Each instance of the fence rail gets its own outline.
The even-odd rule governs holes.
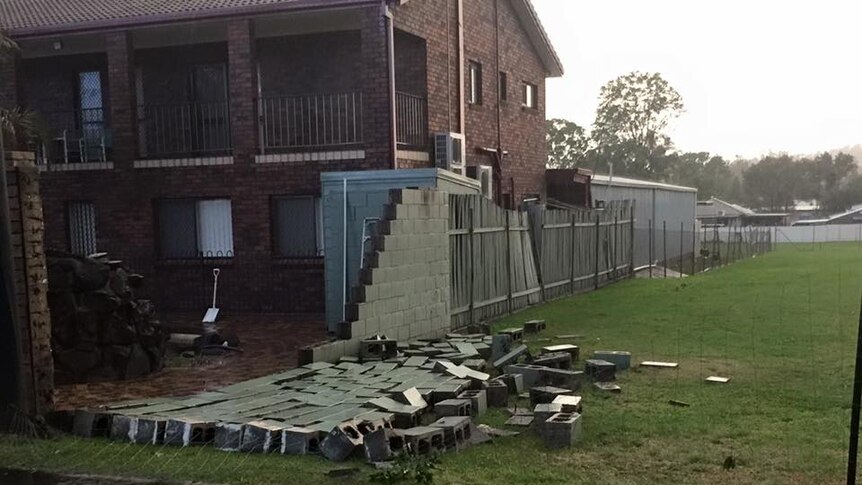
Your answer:
[[[427,116],[427,101],[425,97],[400,92],[396,92],[397,144],[415,147],[421,147],[428,144]]]
[[[261,151],[297,148],[305,148],[357,144],[363,142],[362,123],[362,95],[358,92],[265,97],[258,99]]]
[[[229,108],[227,101],[208,103],[192,103],[168,105],[142,105],[138,107],[138,130],[140,155],[147,158],[173,156],[202,155],[210,155],[228,152],[231,148]]]
[[[453,329],[475,322],[484,321],[551,298],[596,287],[630,273],[632,261],[632,206],[627,201],[603,210],[575,212],[547,210],[536,205],[527,212],[503,210],[481,195],[450,195],[451,310]]]

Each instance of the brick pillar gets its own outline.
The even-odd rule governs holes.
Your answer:
[[[257,94],[253,28],[250,20],[231,20],[227,27],[228,51],[228,65],[232,151],[234,156],[235,163],[253,163],[258,147],[258,128],[256,116],[255,98]]]
[[[116,167],[131,167],[132,163],[138,156],[137,143],[137,124],[136,115],[137,109],[135,95],[133,49],[130,33],[124,31],[106,34],[106,44],[108,67],[108,78],[110,97],[109,106],[111,115],[112,159]]]
[[[392,166],[391,154],[392,138],[391,102],[389,87],[390,82],[388,62],[389,54],[387,21],[385,15],[385,8],[381,7],[365,8],[361,15],[361,77],[363,112],[363,132],[367,162],[376,168],[384,169]]]
[[[7,108],[13,107],[20,104],[19,93],[18,68],[20,64],[18,57],[14,55],[10,55],[5,57],[0,56],[0,107]]]

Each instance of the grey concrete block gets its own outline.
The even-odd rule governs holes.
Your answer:
[[[281,441],[284,424],[270,421],[253,421],[243,426],[240,450],[244,452],[249,452],[268,453],[281,450]]]
[[[509,389],[505,382],[498,379],[493,379],[482,384],[486,392],[487,404],[491,407],[506,407],[508,404],[508,399]]]
[[[241,448],[243,429],[243,425],[238,423],[233,423],[221,422],[216,424],[214,438],[214,447],[219,450],[224,451],[239,451]]]
[[[468,399],[448,399],[434,404],[434,411],[437,418],[453,416],[472,416],[472,402]]]
[[[547,447],[552,448],[568,448],[580,441],[582,434],[582,419],[580,414],[574,413],[559,413],[548,418],[542,428],[542,438]]]
[[[358,446],[362,445],[362,436],[352,421],[340,424],[332,429],[323,440],[321,444],[321,453],[328,459],[332,461],[344,461],[352,455]]]
[[[542,429],[547,419],[556,414],[562,412],[562,405],[554,403],[544,403],[535,405],[533,411],[534,419],[532,426],[540,433],[542,433]]]
[[[528,364],[516,364],[505,367],[506,374],[519,374],[523,376],[524,386],[528,388],[543,385],[551,385],[576,390],[580,387],[581,382],[583,378],[583,372],[539,366]]]
[[[573,362],[579,360],[579,346],[574,345],[570,344],[562,344],[556,345],[546,346],[542,348],[542,353],[549,353],[566,352],[571,354]]]
[[[164,419],[152,417],[138,417],[136,427],[132,437],[132,441],[138,444],[152,444],[154,445],[163,443],[165,430],[166,420]]]
[[[363,447],[366,459],[370,463],[375,463],[389,461],[393,456],[393,452],[390,445],[389,429],[381,428],[366,434],[363,438]]]
[[[519,358],[523,355],[528,354],[528,349],[526,345],[519,345],[513,349],[508,353],[502,357],[494,361],[492,365],[497,369],[502,369],[509,365],[516,363]]]
[[[165,431],[165,444],[179,446],[202,445],[214,441],[215,429],[215,424],[209,421],[190,418],[183,418],[179,417],[167,420]]]
[[[133,423],[135,425],[133,417],[121,415],[114,415],[111,421],[110,433],[109,434],[110,439],[117,441],[131,441]]]
[[[426,408],[428,404],[422,396],[418,389],[413,387],[404,391],[394,395],[395,399],[404,404],[422,409]]]
[[[546,329],[546,324],[545,320],[532,320],[525,322],[523,328],[526,333],[538,333]]]
[[[585,361],[585,373],[591,378],[596,381],[602,382],[606,382],[615,380],[615,372],[616,366],[612,363],[607,361],[596,359],[589,359]]]
[[[281,453],[289,455],[299,455],[314,454],[320,451],[320,441],[321,432],[313,429],[300,427],[289,427],[282,430],[281,449]]]
[[[404,446],[417,455],[427,455],[436,452],[441,452],[445,451],[445,434],[443,429],[431,427],[415,427],[401,431],[404,441]]]
[[[603,360],[614,363],[617,370],[628,370],[631,366],[631,353],[624,351],[595,351],[593,354],[593,359]]]
[[[458,397],[458,399],[465,399],[470,400],[472,408],[472,416],[477,417],[484,415],[487,410],[488,405],[487,402],[487,395],[485,390],[469,390],[461,393]]]
[[[521,328],[513,327],[514,328],[509,328],[501,330],[498,334],[510,335],[512,340],[513,344],[518,344],[523,340],[524,330],[521,326]]]
[[[100,412],[85,410],[76,410],[73,419],[73,435],[81,437],[104,437],[110,434],[112,417],[108,414]]]
[[[565,352],[558,352],[554,353],[548,353],[540,355],[532,360],[531,364],[560,369],[570,369],[572,365],[572,354]]]
[[[512,339],[511,335],[501,334],[492,336],[491,349],[491,360],[495,361],[501,358],[507,354],[512,350]]]
[[[538,404],[544,404],[551,403],[557,396],[566,395],[572,395],[572,391],[568,389],[549,386],[532,387],[529,392],[531,405],[535,406]]]
[[[558,404],[562,406],[561,412],[566,413],[582,413],[582,401],[581,396],[569,395],[559,395],[551,402],[554,404]]]
[[[502,374],[496,379],[503,381],[506,385],[510,394],[518,395],[522,393],[525,389],[524,378],[523,374],[517,373],[505,373],[507,374]]]
[[[444,433],[444,445],[447,451],[459,450],[464,448],[469,444],[472,437],[472,420],[468,417],[460,416],[458,417],[452,416],[439,419],[428,426],[431,427],[442,429]]]

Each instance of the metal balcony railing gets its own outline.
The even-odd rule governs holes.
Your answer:
[[[427,101],[425,97],[410,94],[401,92],[396,92],[397,137],[397,144],[413,147],[424,147],[428,145],[427,115]]]
[[[304,148],[335,147],[363,143],[362,125],[362,95],[356,91],[347,93],[319,94],[263,97],[258,100],[258,111],[260,127],[260,143],[262,152]]]
[[[140,155],[144,158],[156,158],[186,156],[208,156],[228,153],[231,148],[231,138],[228,101],[207,103],[189,103],[170,105],[142,105],[138,107],[138,131]]]
[[[45,164],[70,163],[103,162],[108,159],[110,151],[110,136],[105,117],[105,111],[101,108],[93,108],[52,112],[46,111],[40,112],[40,116],[43,121],[46,132],[36,147],[38,163]]]

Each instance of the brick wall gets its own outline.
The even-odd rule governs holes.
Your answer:
[[[15,56],[0,56],[0,107],[9,107],[18,105],[19,91],[19,83],[18,81],[20,60]]]
[[[467,106],[465,116],[467,147],[467,163],[471,165],[493,165],[493,156],[478,152],[477,147],[497,148],[498,71],[506,72],[508,76],[508,101],[501,104],[500,131],[503,149],[510,153],[503,161],[501,186],[506,194],[514,181],[516,203],[526,194],[544,194],[543,179],[545,159],[545,70],[521,23],[517,18],[509,0],[463,0],[465,62],[474,61],[483,64],[483,104]],[[410,2],[395,9],[396,28],[427,39],[430,131],[457,131],[458,110],[457,59],[457,0],[425,0],[421,2]],[[537,109],[522,108],[522,85],[525,81],[537,86],[539,92]],[[499,25],[500,60],[497,64],[497,40],[495,25]],[[465,90],[469,87],[469,74],[465,66]]]
[[[257,89],[254,34],[251,21],[247,19],[229,21],[227,26],[228,46],[228,84],[229,88],[231,140],[235,163],[253,163],[253,158],[257,151],[258,139],[257,133],[258,129],[255,98]]]
[[[53,403],[53,362],[51,352],[51,328],[47,300],[47,271],[43,246],[44,231],[39,186],[39,171],[35,168],[33,154],[21,152],[9,152],[7,160],[7,184],[9,199],[14,278],[16,301],[17,333],[22,360],[21,381],[25,410],[30,413],[41,414],[51,410]]]
[[[359,30],[259,39],[257,43],[257,54],[261,69],[261,83],[264,96],[301,95],[315,93],[337,93],[358,91],[361,87],[360,73],[361,69],[361,36]]]
[[[404,341],[415,338],[441,337],[450,330],[449,305],[450,301],[449,220],[448,194],[434,189],[395,189],[390,192],[390,203],[386,206],[384,220],[378,224],[371,253],[362,272],[359,285],[353,289],[350,303],[347,308],[347,321],[339,325],[340,341],[306,350],[299,356],[302,361],[337,361],[342,355],[357,354],[361,339],[376,335],[382,335]]]
[[[119,167],[126,168],[130,167],[137,154],[137,122],[136,118],[137,108],[134,85],[134,60],[130,32],[113,32],[106,35],[106,45],[108,72],[108,84],[111,94],[108,102],[111,119],[111,127],[114,163]]]

